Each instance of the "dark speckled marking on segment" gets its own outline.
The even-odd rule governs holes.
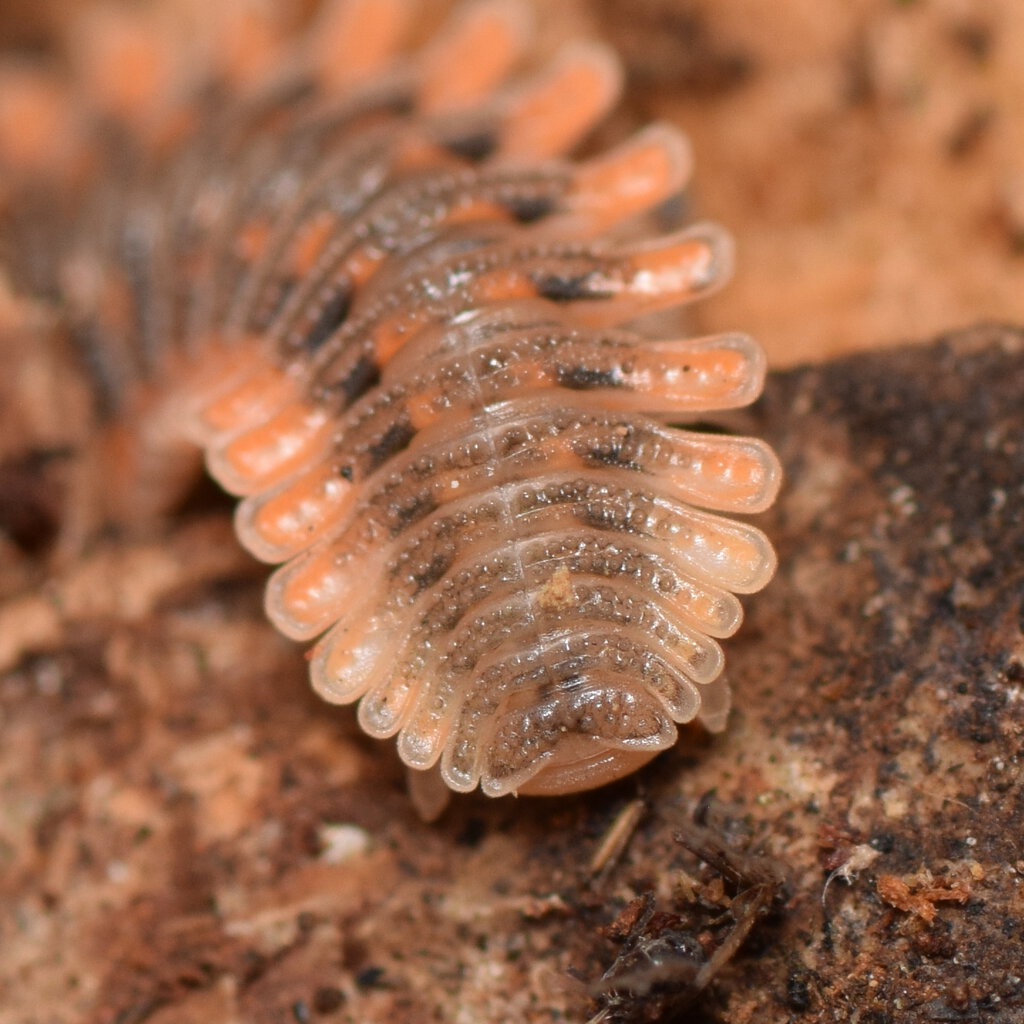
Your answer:
[[[445,148],[454,155],[465,159],[472,163],[481,163],[493,154],[497,146],[498,140],[493,132],[482,129],[477,131],[455,136],[445,139],[444,144]]]
[[[535,284],[539,295],[543,298],[559,303],[568,302],[589,298],[602,298],[611,297],[609,292],[591,288],[591,284],[596,277],[592,272],[568,276],[555,274],[539,275],[535,276]]]
[[[539,196],[527,196],[513,197],[506,201],[506,206],[517,221],[522,224],[531,224],[549,215],[555,208],[555,201],[549,196],[537,195]]]
[[[342,289],[334,292],[322,309],[311,327],[303,339],[304,348],[311,353],[316,352],[321,346],[345,321],[351,306],[352,294],[348,289]]]
[[[335,384],[331,386],[330,390],[340,392],[344,397],[345,408],[380,383],[380,367],[372,358],[364,354],[359,357],[347,376]]]
[[[415,586],[415,593],[419,594],[428,589],[440,580],[450,568],[451,559],[442,554],[436,554],[424,568],[412,576]]]
[[[368,459],[367,473],[371,472],[379,467],[394,455],[408,447],[417,432],[406,418],[402,418],[389,426],[383,435],[367,449]]]
[[[644,468],[642,464],[637,462],[629,452],[629,435],[622,437],[613,437],[601,444],[590,448],[585,454],[585,462],[611,467],[639,471]]]
[[[595,369],[583,366],[559,366],[557,373],[558,383],[566,388],[583,391],[592,389],[621,387],[623,383],[621,376],[617,369]]]
[[[387,507],[390,518],[390,532],[392,537],[397,536],[411,525],[437,509],[437,502],[428,494],[420,493],[404,500],[395,500]]]

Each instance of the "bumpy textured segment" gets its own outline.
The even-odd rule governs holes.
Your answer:
[[[157,512],[181,492],[188,438],[204,447],[210,473],[241,500],[237,533],[256,557],[277,564],[265,602],[271,619],[290,638],[319,639],[312,655],[312,684],[330,702],[359,702],[359,722],[371,736],[393,737],[411,769],[436,770],[452,790],[564,792],[600,784],[631,770],[674,742],[677,724],[700,717],[710,729],[722,728],[729,701],[718,640],[735,632],[742,616],[735,594],[759,590],[775,569],[772,549],[758,529],[717,513],[755,513],[771,503],[780,478],[776,459],[762,441],[671,426],[752,402],[764,381],[763,355],[748,337],[658,338],[628,325],[643,314],[685,303],[718,287],[729,273],[730,242],[713,224],[652,235],[652,212],[687,184],[689,147],[673,129],[655,125],[607,153],[575,163],[564,157],[615,99],[619,75],[613,58],[597,44],[572,45],[534,76],[505,81],[527,39],[525,9],[507,0],[464,5],[421,51],[403,55],[399,47],[411,5],[395,0],[350,0],[323,11],[305,38],[287,42],[242,3],[224,4],[202,59],[124,14],[84,39],[75,94],[23,73],[0,115],[0,156],[8,173],[0,204],[11,246],[5,262],[15,283],[57,300],[97,387],[97,445],[109,453],[108,515]],[[66,124],[62,109],[76,101],[87,110]]]

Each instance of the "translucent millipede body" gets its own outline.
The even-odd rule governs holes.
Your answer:
[[[240,3],[225,4],[201,58],[186,61],[145,23],[120,25],[129,46],[150,54],[151,81],[130,81],[89,50],[81,59],[79,139],[55,131],[62,118],[29,81],[0,114],[5,263],[14,283],[56,301],[98,394],[94,445],[107,461],[98,514],[124,519],[161,512],[181,493],[198,442],[212,476],[240,499],[236,520],[241,543],[276,568],[267,587],[266,612],[286,636],[312,641],[312,684],[327,701],[357,704],[360,726],[374,737],[395,737],[402,761],[460,791],[557,793],[597,786],[634,769],[676,741],[676,724],[699,718],[712,731],[723,726],[729,703],[719,642],[740,626],[738,595],[762,588],[775,569],[772,548],[758,529],[721,513],[756,513],[771,504],[780,479],[776,458],[762,441],[672,426],[752,402],[763,385],[762,352],[747,336],[657,337],[632,323],[644,314],[681,305],[718,288],[730,271],[729,239],[713,224],[657,235],[650,214],[687,185],[690,150],[678,132],[659,124],[599,155],[573,161],[566,156],[616,98],[616,61],[597,44],[570,45],[543,71],[508,79],[526,39],[525,9],[510,0],[464,4],[419,52],[400,48],[410,5],[394,0],[349,0],[326,10],[300,40],[279,37]],[[26,209],[51,197],[50,232],[29,247]],[[54,124],[26,141],[19,121],[33,102]]]

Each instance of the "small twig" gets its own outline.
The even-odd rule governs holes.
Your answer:
[[[590,860],[588,868],[591,875],[600,875],[615,864],[621,856],[635,831],[646,808],[645,802],[639,798],[631,801],[624,806],[605,832]]]

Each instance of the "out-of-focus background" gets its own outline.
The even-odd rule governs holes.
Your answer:
[[[606,38],[621,53],[630,74],[626,100],[609,131],[623,130],[658,117],[672,121],[690,133],[698,157],[692,212],[726,223],[738,240],[736,280],[722,294],[694,311],[700,330],[743,329],[758,336],[777,366],[913,339],[983,320],[1024,321],[1024,5],[1018,0],[773,0],[563,0],[537,5],[541,48],[573,34]],[[44,49],[81,14],[83,5],[66,0],[5,0],[0,7],[0,42],[5,48]],[[210,17],[210,7],[195,0],[163,0],[146,6],[173,8],[185,19]],[[425,0],[423,24],[435,23],[448,0]],[[292,6],[266,3],[278,12]]]
[[[839,4],[802,0],[648,1],[625,5],[610,1],[597,5],[601,27],[624,54],[632,73],[631,102],[650,116],[670,118],[691,133],[698,156],[698,211],[727,223],[738,236],[739,254],[736,281],[704,314],[710,327],[741,325],[761,338],[778,364],[918,338],[983,319],[1024,320],[1024,60],[1024,5],[1014,0],[856,0]]]

